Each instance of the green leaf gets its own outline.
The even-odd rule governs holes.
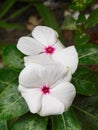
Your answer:
[[[10,84],[6,86],[6,90],[5,88],[0,95],[0,120],[8,120],[14,118],[15,118],[24,114],[27,112],[28,112],[28,108],[24,100],[18,91],[18,85],[15,83],[10,83],[12,84],[8,83]]]
[[[15,72],[7,69],[0,69],[0,93],[1,91],[0,96],[0,120],[5,120],[14,118],[19,116],[25,114],[28,110],[27,106],[25,102],[18,91],[18,82],[17,84],[18,73]]]
[[[90,36],[88,34],[84,33],[82,33],[76,32],[74,39],[74,43],[77,45],[84,44],[88,42],[90,40]]]
[[[78,10],[83,11],[88,5],[92,4],[95,0],[75,0],[71,1],[74,3],[71,5],[71,7],[73,10]]]
[[[30,6],[31,5],[28,5],[26,6],[22,8],[21,8],[15,12],[10,15],[9,18],[9,19],[13,19],[17,17],[26,11]]]
[[[16,0],[6,0],[4,3],[2,11],[0,11],[0,18],[1,18],[9,11],[11,7],[15,4]]]
[[[8,130],[7,127],[7,121],[0,121],[0,130]]]
[[[88,65],[93,64],[94,64],[98,65],[98,46],[93,44],[82,44],[84,45],[80,44],[82,45],[77,46],[77,50],[79,55],[79,64],[83,64],[81,65],[86,64],[90,64]]]
[[[74,19],[72,16],[68,15],[67,17],[66,15],[66,18],[64,22],[63,23],[61,28],[63,29],[72,30],[76,30],[77,29],[75,20]]]
[[[77,21],[75,22],[80,23],[86,22],[85,21],[86,19],[84,14],[81,13],[78,17]]]
[[[71,9],[76,10],[83,11],[86,7],[87,6],[79,1],[76,3],[78,4],[74,3],[70,6]]]
[[[62,43],[64,44],[65,42],[61,32],[60,27],[59,27],[57,22],[54,16],[50,10],[45,6],[41,3],[39,3],[35,4],[35,5],[40,15],[44,21],[46,26],[52,27],[54,29],[59,33],[59,37]]]
[[[68,111],[59,116],[53,116],[52,119],[52,130],[81,130],[81,128],[76,116],[75,115],[75,114],[72,108],[71,107]]]
[[[98,128],[98,95],[90,97],[81,97],[81,96],[79,97],[78,95],[77,99],[77,103],[76,101],[77,106],[75,105],[74,107],[76,111],[75,112],[77,115],[80,122],[81,122],[82,130],[97,130]]]
[[[8,47],[7,45],[3,51],[3,55],[2,53],[3,60],[5,64],[6,65],[11,69],[19,71],[24,67],[23,60],[23,54],[15,47],[17,46],[12,45],[8,45]]]
[[[7,69],[2,68],[1,70],[0,68],[0,93],[10,84],[15,80],[16,80],[17,76],[18,78],[18,73],[12,71]]]
[[[10,23],[3,21],[0,20],[0,27],[6,29],[22,29],[22,26],[18,24],[14,23]]]
[[[41,117],[37,115],[29,114],[30,115],[26,115],[18,119],[14,125],[13,126],[11,130],[46,130],[47,122],[47,117]]]
[[[94,27],[98,22],[98,7],[97,9],[93,11],[87,20],[85,26],[86,30],[88,28]]]
[[[98,93],[98,86],[97,88],[98,84],[98,79],[97,81],[98,77],[98,72],[94,72],[94,71],[86,67],[79,67],[74,75],[73,74],[72,82],[75,86],[77,91],[77,93],[87,95],[93,95]]]

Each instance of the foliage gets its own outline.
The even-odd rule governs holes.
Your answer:
[[[39,115],[29,113],[28,107],[27,106],[24,100],[21,96],[17,89],[18,83],[18,77],[19,73],[24,66],[23,63],[23,59],[24,55],[19,52],[16,47],[17,46],[11,45],[6,46],[2,51],[1,50],[3,62],[5,66],[4,68],[0,68],[0,130],[56,130],[97,130],[98,128],[98,84],[98,71],[94,71],[90,66],[94,65],[98,66],[98,46],[90,42],[91,38],[89,34],[87,32],[88,29],[95,26],[98,22],[98,9],[95,9],[86,20],[85,14],[82,12],[95,1],[91,0],[73,0],[73,2],[70,7],[74,10],[79,10],[80,14],[77,19],[73,19],[72,15],[68,15],[64,21],[61,27],[61,29],[66,30],[72,30],[74,33],[74,39],[73,39],[77,49],[79,56],[79,66],[76,72],[73,76],[72,81],[76,88],[77,94],[76,98],[71,108],[66,112],[61,115],[57,116],[43,117],[45,118],[38,116]],[[34,0],[21,0],[21,2],[26,2],[27,4],[26,6],[22,8],[10,15],[8,19],[13,19],[17,17],[23,13],[23,12],[27,11],[29,7],[34,6],[35,6],[39,13],[45,24],[46,25],[51,27],[55,29],[59,33],[60,39],[64,45],[64,39],[61,32],[60,28],[52,12],[41,2]],[[5,15],[7,15],[8,11],[12,8],[17,1],[15,0],[7,0],[3,3],[3,7],[0,14],[0,27],[7,29],[16,28],[21,29],[21,25],[13,23],[7,23],[9,22],[4,20]]]

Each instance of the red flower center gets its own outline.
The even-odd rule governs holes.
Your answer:
[[[45,53],[48,54],[53,54],[55,50],[55,48],[51,46],[49,46],[45,48]]]
[[[50,87],[46,86],[43,86],[41,89],[42,93],[45,94],[49,94],[50,92]]]

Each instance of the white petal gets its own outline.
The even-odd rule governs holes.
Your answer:
[[[56,99],[56,98],[51,96],[47,94],[48,95],[43,95],[42,100],[42,107],[39,113],[39,115],[44,116],[53,115],[62,114],[64,112],[64,108],[63,104]]]
[[[55,61],[60,63],[66,66],[68,66],[72,73],[74,73],[77,68],[78,62],[78,54],[74,46],[70,46],[72,47],[67,47],[67,48],[60,51],[54,53],[54,55],[52,55],[52,57]]]
[[[27,66],[22,70],[22,71],[19,76],[19,81],[20,85],[24,86],[25,87],[33,88],[38,87],[42,87],[43,83],[41,79],[43,74],[44,69],[45,68],[38,64],[31,64]]]
[[[53,45],[57,52],[58,51],[59,51],[65,48],[62,43],[58,40],[54,45]]]
[[[17,47],[20,51],[27,55],[37,54],[43,52],[44,50],[44,45],[39,42],[33,38],[29,37],[21,37],[18,42]]]
[[[64,77],[62,81],[63,82],[67,82],[71,81],[72,77],[71,71],[69,70]]]
[[[40,91],[40,89],[33,89],[30,91],[28,91],[24,93],[24,92],[21,93],[23,98],[24,98],[29,108],[32,113],[37,113],[40,109],[41,107],[42,95]]]
[[[47,84],[48,85],[52,88],[53,87],[55,87],[55,85],[62,81],[62,79],[63,81],[65,77],[67,82],[68,81],[70,80],[70,76],[67,74],[69,70],[68,69],[68,68],[60,64],[51,64],[53,65],[48,65],[45,67],[44,76],[45,77],[44,80]]]
[[[60,84],[55,87],[56,88],[51,89],[50,95],[54,97],[64,104],[65,110],[66,111],[71,105],[76,94],[76,92],[75,88],[71,83],[67,82],[64,83],[64,82]]]
[[[43,26],[39,26],[35,27],[32,33],[33,37],[39,41],[43,44],[46,45],[50,45],[54,44],[57,40],[58,35],[56,31],[49,27]]]
[[[31,63],[37,63],[43,65],[53,64],[54,62],[54,61],[51,56],[44,53],[40,54],[31,56],[28,56],[24,57],[25,66],[26,66]]]

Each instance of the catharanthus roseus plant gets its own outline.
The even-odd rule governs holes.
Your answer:
[[[27,103],[29,108],[32,113],[37,113],[42,116],[54,115],[61,114],[65,111],[67,111],[71,104],[75,96],[75,89],[73,85],[70,82],[72,75],[75,71],[77,67],[78,63],[78,56],[77,51],[76,51],[74,46],[66,48],[65,49],[61,43],[60,43],[58,39],[58,35],[56,31],[48,27],[44,26],[36,26],[32,33],[35,38],[29,37],[23,37],[19,39],[17,47],[25,54],[26,54],[30,55],[26,57],[25,64],[26,66],[20,74],[19,79],[19,90]],[[64,58],[65,60],[62,59]]]
[[[71,13],[66,16],[65,20],[61,27],[64,33],[69,30],[73,30],[73,38],[70,42],[74,44],[67,47],[66,43],[63,38],[66,38],[60,34],[62,34],[60,28],[49,9],[40,2],[36,2],[34,5],[40,14],[44,21],[44,26],[39,25],[35,27],[32,31],[30,35],[20,37],[16,45],[9,45],[4,48],[0,53],[2,52],[2,59],[4,64],[3,68],[0,68],[0,130],[97,130],[98,128],[98,79],[98,72],[97,68],[98,64],[98,46],[91,43],[95,40],[89,35],[93,28],[98,22],[98,9],[92,10],[91,14],[87,11],[89,17],[85,17],[86,15],[85,11],[82,11],[89,5],[93,3],[93,0],[87,1],[89,0],[82,1],[74,0],[71,8],[74,10],[78,10],[77,18],[75,20],[73,14],[77,12]],[[14,16],[20,13],[20,9],[19,12],[16,12]],[[97,40],[93,43],[97,44]],[[29,2],[29,5],[33,2]],[[10,3],[10,7],[12,6]]]
[[[19,90],[26,101],[31,112],[33,113],[37,113],[42,116],[53,115],[61,114],[65,111],[67,111],[71,104],[75,96],[76,90],[75,92],[75,87],[70,83],[69,82],[71,78],[71,75],[68,69],[68,68],[65,67],[57,64],[47,65],[49,66],[44,66],[38,65],[33,63],[25,67],[21,73],[20,72],[19,81]]]
[[[76,50],[74,46],[68,47],[69,48],[64,48],[64,47],[61,43],[58,38],[58,35],[56,31],[51,28],[44,26],[37,26],[32,32],[32,36],[34,37],[21,37],[18,42],[17,47],[20,51],[27,55],[29,55],[28,56],[24,58],[25,62],[25,66],[27,64],[29,64],[29,62],[42,64],[42,65],[53,64],[55,62],[62,64],[70,69],[72,73],[74,73],[77,67],[78,61],[78,55]]]

